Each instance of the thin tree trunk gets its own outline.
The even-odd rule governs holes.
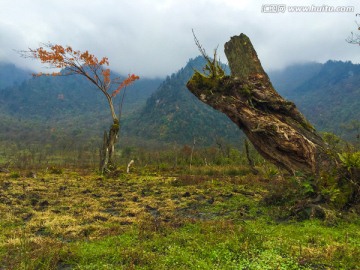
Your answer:
[[[260,154],[268,160],[290,172],[300,171],[312,174],[318,174],[320,168],[325,169],[334,165],[336,161],[327,153],[327,145],[309,123],[297,109],[295,104],[282,98],[274,89],[268,76],[264,71],[249,38],[245,34],[233,37],[225,45],[225,53],[228,59],[231,72],[231,76],[225,76],[222,70],[217,71],[217,63],[206,58],[213,72],[208,76],[196,72],[187,84],[188,89],[203,102],[224,113],[243,131]]]
[[[116,144],[118,140],[119,126],[119,121],[115,119],[113,124],[110,128],[109,133],[105,132],[104,130],[103,144],[100,150],[100,172],[102,173],[110,171],[114,166],[115,148],[115,144]]]
[[[107,144],[108,146],[107,140],[108,142],[108,136],[106,131],[104,131],[103,141],[102,145],[100,149],[100,160],[99,169],[102,175],[107,169],[108,161],[108,149]]]

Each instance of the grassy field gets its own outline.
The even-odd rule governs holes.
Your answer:
[[[41,170],[35,173],[23,172],[0,173],[0,269],[193,269],[360,269],[360,222],[357,210],[350,210],[345,213],[331,213],[322,220],[312,218],[303,220],[293,214],[295,206],[286,200],[299,191],[295,184],[283,178],[275,172],[269,172],[255,176],[249,173],[246,168],[214,168],[210,169],[194,168],[191,174],[164,172],[152,170],[128,174],[118,173],[106,178],[91,171],[79,171],[55,169]]]

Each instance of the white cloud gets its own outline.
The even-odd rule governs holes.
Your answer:
[[[112,67],[122,73],[135,73],[147,76],[164,76],[173,72],[182,67],[189,58],[197,56],[198,52],[193,40],[191,29],[195,30],[200,41],[209,53],[219,44],[220,59],[224,60],[223,45],[229,38],[242,32],[250,37],[266,70],[280,68],[295,62],[312,61],[325,61],[329,59],[336,59],[358,61],[358,47],[347,44],[344,40],[350,32],[356,28],[355,14],[360,12],[359,0],[341,1],[341,6],[355,6],[355,13],[262,13],[262,5],[274,4],[273,0],[254,1],[246,0],[131,0],[95,0],[91,1],[79,0],[65,0],[61,1],[49,0],[2,0],[0,4],[0,60],[12,61],[20,65],[39,69],[39,63],[19,58],[12,49],[25,49],[29,47],[37,47],[39,43],[49,41],[71,46],[77,49],[90,51],[99,56],[108,56]],[[298,1],[297,5],[339,5],[340,1],[329,0],[323,3],[312,1]],[[291,5],[295,1],[283,0],[279,4]]]

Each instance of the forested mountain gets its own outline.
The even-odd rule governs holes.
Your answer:
[[[85,143],[93,138],[101,138],[102,131],[108,128],[110,121],[108,106],[104,97],[90,82],[80,76],[66,76],[64,77],[36,77],[6,88],[0,91],[0,110],[3,114],[3,120],[1,124],[0,138],[22,141],[18,138],[28,140],[27,136],[31,137],[32,142],[39,142],[47,138],[53,138],[58,142],[63,141],[64,146],[69,141],[80,141]],[[189,61],[186,67],[168,77],[161,83],[161,79],[141,79],[132,86],[127,88],[122,119],[121,132],[121,137],[135,138],[139,141],[155,141],[159,143],[170,143],[189,144],[195,139],[199,145],[207,145],[224,140],[228,142],[239,142],[241,133],[233,123],[225,116],[202,103],[187,90],[186,83],[193,73],[194,69],[202,70],[205,62],[201,56]],[[26,130],[26,135],[21,130]]]
[[[293,65],[281,71],[269,72],[270,77],[275,88],[284,97],[294,102],[315,127],[320,131],[333,132],[347,139],[353,140],[357,134],[356,127],[360,120],[360,75],[360,65],[355,65],[350,62],[330,61],[324,64],[316,63],[305,63]],[[139,114],[135,114],[124,127],[127,133],[141,138],[169,142],[190,143],[193,137],[207,144],[212,144],[216,139],[221,138],[228,142],[239,143],[240,133],[235,125],[220,113],[199,102],[186,88],[186,83],[193,73],[193,68],[201,70],[206,63],[200,56],[189,62],[183,69],[167,78],[158,89],[148,100],[145,106]]]
[[[271,79],[272,84],[274,85],[276,89],[283,97],[287,98],[292,93],[294,89],[298,88],[310,79],[316,76],[320,71],[323,65],[319,63],[314,62],[310,63],[304,63],[294,64],[289,66],[284,69],[272,71],[271,70],[268,74]]]
[[[290,72],[287,68],[281,75],[280,71],[276,76],[270,73],[270,77],[273,78],[273,83],[276,89],[283,95],[290,100],[294,101],[300,110],[318,130],[333,132],[348,139],[354,139],[358,132],[356,127],[360,120],[360,65],[355,65],[350,62],[334,61],[329,61],[321,65],[319,70],[319,64],[300,65],[297,73],[295,66],[291,68],[294,72]],[[291,82],[298,82],[300,78],[304,78],[303,82],[291,84]]]
[[[175,142],[181,144],[191,144],[194,138],[200,145],[213,145],[217,141],[225,141],[235,143],[240,143],[242,136],[238,128],[224,115],[198,100],[186,87],[187,82],[193,74],[194,69],[202,70],[205,65],[205,61],[202,57],[198,57],[189,61],[186,66],[166,79],[159,88],[148,100],[144,108],[130,120],[126,124],[124,129],[127,134],[132,134],[137,137],[167,142]]]
[[[102,115],[108,113],[106,100],[102,93],[97,89],[91,83],[81,76],[63,76],[53,77],[37,77],[24,81],[20,84],[0,90],[0,101],[1,107],[12,115],[25,118],[55,119],[83,114],[94,113]],[[156,89],[162,80],[160,79],[143,79],[126,88],[126,94],[125,115],[129,110],[132,111],[141,106]]]
[[[0,90],[0,140],[5,141],[15,141],[26,145],[51,142],[60,147],[70,146],[81,143],[88,145],[101,140],[101,134],[112,123],[105,97],[85,79],[78,76],[29,78],[31,72],[21,70],[13,66],[2,64],[0,68],[1,85]],[[121,138],[132,138],[134,143],[150,141],[160,144],[172,143],[185,144],[192,144],[194,137],[198,145],[212,145],[220,141],[239,144],[241,139],[241,132],[227,117],[202,103],[187,90],[186,83],[193,73],[194,69],[202,70],[205,63],[201,56],[189,61],[186,66],[164,80],[142,78],[127,89],[121,128]],[[349,139],[354,138],[360,117],[360,67],[349,62],[329,61],[325,64],[311,63],[294,65],[281,71],[268,73],[276,90],[286,98],[293,101],[318,130],[332,131]]]
[[[31,71],[23,69],[17,67],[13,64],[10,63],[0,62],[0,89],[2,89],[16,84],[20,84],[23,81],[30,78],[31,76]]]
[[[90,82],[80,76],[65,76],[61,77],[41,77],[31,78],[0,90],[0,112],[2,116],[2,120],[0,123],[0,139],[9,141],[38,143],[49,141],[58,142],[64,140],[64,144],[68,141],[75,141],[86,144],[94,138],[100,138],[103,131],[112,123],[110,114],[106,100],[102,93],[95,88]],[[148,79],[144,78],[129,86],[119,94],[115,102],[115,106],[119,106],[122,93],[126,93],[123,112],[124,118],[140,108],[144,105],[147,99],[158,87],[163,79]]]

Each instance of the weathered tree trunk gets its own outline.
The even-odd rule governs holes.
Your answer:
[[[101,173],[108,172],[112,169],[114,165],[115,145],[118,140],[119,126],[119,121],[115,119],[113,124],[110,128],[109,133],[105,131],[104,133],[103,144],[100,150],[100,168],[99,168]]]
[[[231,71],[231,76],[225,76],[222,71],[216,72],[216,61],[208,61],[208,65],[212,66],[209,77],[196,72],[187,84],[188,89],[203,102],[224,113],[243,131],[257,150],[263,157],[290,172],[301,171],[305,173],[318,174],[320,168],[325,169],[333,166],[336,161],[328,154],[326,144],[298,110],[295,104],[282,98],[274,89],[268,76],[263,69],[249,38],[245,34],[233,37],[225,45],[225,51]]]

